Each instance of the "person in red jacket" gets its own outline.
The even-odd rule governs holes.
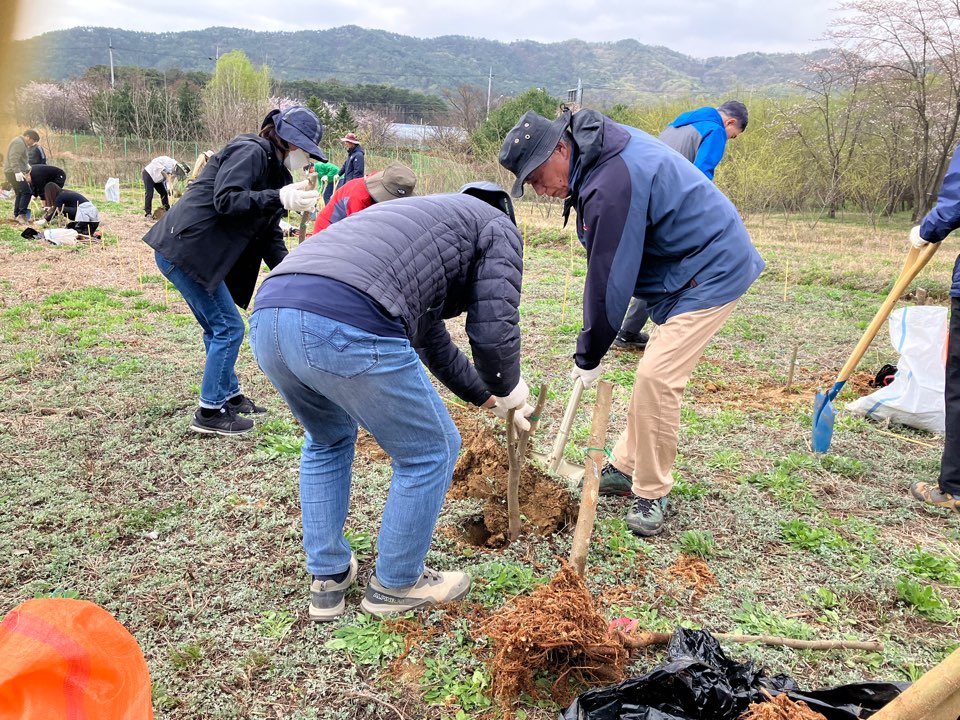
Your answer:
[[[313,229],[313,235],[335,223],[378,202],[413,196],[417,180],[413,170],[399,163],[392,163],[383,171],[349,181],[336,190],[330,200],[318,214]]]

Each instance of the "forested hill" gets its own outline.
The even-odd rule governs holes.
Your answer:
[[[115,65],[212,71],[217,55],[239,48],[255,63],[268,65],[272,77],[282,80],[335,78],[344,83],[380,83],[432,93],[466,84],[487,88],[488,73],[493,70],[493,96],[512,95],[534,86],[561,97],[582,78],[586,102],[600,99],[632,101],[651,96],[715,95],[734,90],[786,91],[792,82],[803,77],[807,55],[752,53],[738,56],[696,59],[661,46],[644,45],[630,39],[609,43],[591,43],[575,40],[547,44],[530,41],[502,42],[457,36],[423,39],[351,26],[320,31],[266,32],[220,27],[198,31],[151,33],[92,27],[50,32],[18,43],[21,57],[31,58],[24,80],[62,80],[83,74],[87,67],[109,63],[108,44],[113,43]]]

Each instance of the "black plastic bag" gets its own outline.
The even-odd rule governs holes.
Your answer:
[[[782,674],[770,676],[750,663],[738,663],[728,658],[715,638],[705,631],[694,631],[678,628],[671,639],[665,663],[644,675],[628,679],[614,686],[588,691],[580,695],[561,716],[561,720],[734,720],[746,711],[750,703],[764,700],[761,688],[774,696],[785,691],[794,700],[803,700],[830,720],[852,720],[869,717],[901,692],[906,684],[868,683],[842,686],[834,689],[803,693],[792,679]]]

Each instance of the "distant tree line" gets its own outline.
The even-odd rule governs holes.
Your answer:
[[[221,55],[213,73],[166,70],[122,66],[114,68],[114,83],[111,87],[110,68],[102,65],[90,68],[82,77],[60,83],[32,82],[20,88],[14,99],[13,115],[21,124],[45,126],[53,130],[158,139],[216,140],[236,125],[229,121],[238,114],[225,92],[240,97],[251,95],[303,101],[312,97],[316,106],[325,105],[340,113],[345,126],[348,121],[340,107],[350,107],[355,114],[374,114],[388,122],[434,122],[447,111],[443,98],[385,85],[347,85],[334,81],[278,81],[271,79],[266,68],[255,69],[240,51]],[[260,75],[257,88],[230,88],[230,83],[253,80]],[[220,92],[219,98],[210,97],[210,92]]]

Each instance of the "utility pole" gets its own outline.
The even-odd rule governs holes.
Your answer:
[[[490,117],[489,116],[491,102],[492,84],[492,65],[489,70],[488,83],[488,89],[486,111],[486,118]]]
[[[109,51],[110,69],[111,87],[113,90],[115,86],[114,69],[114,63],[113,56],[112,39],[108,37],[108,47]]]

